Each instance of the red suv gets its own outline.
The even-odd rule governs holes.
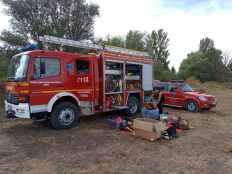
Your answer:
[[[155,81],[154,86],[154,90],[158,90],[162,91],[162,97],[164,103],[162,104],[169,106],[181,107],[187,109],[187,110],[192,112],[196,112],[200,110],[209,110],[214,107],[216,106],[216,99],[214,96],[210,95],[200,92],[194,91],[189,84],[186,83],[181,81],[160,82]]]

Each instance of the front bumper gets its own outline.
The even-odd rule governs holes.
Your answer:
[[[201,109],[210,109],[216,107],[217,103],[215,102],[211,103],[207,102],[207,103],[202,102],[200,105],[201,107]]]
[[[28,103],[21,103],[17,105],[9,103],[6,100],[5,103],[5,108],[6,116],[9,118],[15,118],[13,117],[21,118],[25,118],[30,119],[30,108]]]

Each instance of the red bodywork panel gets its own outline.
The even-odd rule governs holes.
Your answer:
[[[198,105],[199,109],[209,109],[216,106],[216,99],[214,96],[201,93],[195,91],[191,92],[185,92],[183,91],[179,88],[178,88],[174,91],[162,91],[162,95],[164,96],[164,104],[167,105],[172,106],[181,107],[185,108],[186,106],[187,101],[191,100],[195,101]],[[208,101],[203,101],[199,99],[200,96],[204,96],[207,100]]]
[[[94,107],[92,107],[92,113],[100,112],[104,112],[105,104],[104,89],[103,91],[104,83],[104,68],[103,70],[104,61],[109,60],[127,62],[134,62],[144,64],[153,64],[153,60],[142,57],[125,55],[117,53],[110,53],[108,52],[97,55],[95,54],[90,54],[84,55],[64,52],[56,51],[30,51],[32,52],[21,53],[24,54],[28,54],[30,58],[28,67],[27,78],[25,82],[6,82],[6,90],[12,93],[20,94],[21,93],[29,96],[29,104],[32,106],[41,106],[48,105],[51,100],[56,94],[64,92],[70,93],[75,95],[78,100],[86,105],[90,105]],[[34,65],[36,58],[46,58],[55,59],[59,60],[60,66],[60,74],[51,77],[47,77],[36,79],[33,76],[35,69]],[[89,69],[88,73],[77,73],[76,64],[76,60],[85,60],[89,61]],[[126,105],[129,92],[125,88],[123,91],[124,101],[124,105]],[[142,89],[137,92],[142,99],[144,94],[144,92]]]

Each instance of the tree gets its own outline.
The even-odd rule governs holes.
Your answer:
[[[6,76],[7,69],[9,64],[10,58],[17,53],[18,53],[17,49],[14,47],[7,45],[3,45],[5,46],[1,46],[0,49],[0,80],[4,80]]]
[[[125,45],[126,43],[126,48],[140,51],[144,51],[145,44],[143,39],[145,35],[144,33],[138,31],[134,31],[130,30],[127,35],[126,38]]]
[[[6,44],[11,43],[9,44],[13,47],[22,45],[26,43],[26,38],[25,38],[18,34],[14,34],[6,30],[3,30],[0,36],[0,40],[4,42]]]
[[[98,5],[94,4],[90,4],[86,3],[86,0],[23,0],[0,0],[0,3],[3,3],[5,7],[5,11],[11,18],[11,22],[10,20],[11,27],[9,31],[5,30],[0,34],[0,39],[4,45],[0,50],[0,62],[8,62],[11,57],[18,52],[17,49],[20,46],[25,45],[28,39],[37,39],[38,36],[43,35],[51,35],[59,37],[63,37],[76,40],[89,39],[93,38],[93,28],[94,20],[99,14],[99,9]],[[3,72],[7,71],[2,67],[0,67]]]
[[[166,69],[169,69],[169,66],[168,68],[169,63],[168,59],[169,53],[168,47],[169,43],[168,33],[163,30],[164,29],[160,29],[156,32],[157,31],[152,31],[151,35],[147,37],[147,49],[152,55],[153,59],[158,60],[163,64]],[[152,48],[149,48],[150,47]]]
[[[120,36],[116,36],[112,37],[108,36],[106,41],[105,44],[111,46],[121,47],[124,48],[125,46],[125,40]]]
[[[200,51],[204,53],[213,48],[214,48],[214,41],[211,39],[207,37],[200,40],[199,48],[199,52]]]
[[[169,66],[168,67],[169,63],[168,59],[169,53],[168,48],[169,40],[167,32],[163,32],[165,31],[163,29],[159,29],[158,31],[153,30],[151,34],[146,36],[145,45],[145,49],[151,56],[155,61],[154,68],[154,75],[155,79],[164,80],[176,79],[177,78],[176,74],[174,70],[170,71]]]
[[[192,77],[200,80],[204,82],[207,81],[220,81],[224,82],[225,81],[232,80],[232,74],[228,70],[223,62],[223,60],[222,51],[213,47],[213,40],[210,40],[210,44],[206,44],[209,43],[209,39],[204,39],[207,40],[205,45],[212,45],[210,46],[204,46],[204,40],[203,38],[200,42],[200,46],[201,44],[199,51],[191,53],[187,55],[187,59],[183,60],[180,66],[179,73],[180,77],[186,79]],[[200,49],[203,48],[205,49]]]
[[[171,74],[172,72],[175,76],[176,74],[176,72],[175,67],[172,67],[171,70]]]
[[[172,72],[168,69],[164,67],[164,66],[160,61],[156,61],[154,64],[153,69],[154,77],[155,79],[163,81],[168,80],[174,80],[178,79],[177,74]]]
[[[93,28],[94,20],[99,14],[99,9],[98,5],[94,4],[87,4],[85,0],[48,0],[22,0],[18,1],[12,0],[0,0],[7,8],[5,9],[8,15],[12,17],[11,22],[11,27],[12,32],[8,31],[8,33],[22,37],[26,38],[28,36],[35,38],[41,35],[50,35],[67,38],[75,40],[90,39],[93,35]],[[2,35],[2,39],[4,40],[4,35]]]
[[[187,59],[183,60],[180,66],[179,70],[179,74],[181,78],[186,79],[192,77],[193,77],[202,81],[210,81],[210,79],[211,69],[207,63],[207,59],[203,53],[199,52],[194,52],[187,55]],[[207,69],[206,67],[207,65]]]

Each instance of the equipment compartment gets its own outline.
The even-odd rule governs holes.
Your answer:
[[[142,65],[132,64],[126,64],[126,89],[130,91],[141,90],[142,88]]]
[[[105,105],[107,109],[114,109],[115,107],[119,107],[124,105],[123,95],[123,91],[124,87],[123,86],[124,76],[123,63],[107,61],[105,63],[105,104]]]

